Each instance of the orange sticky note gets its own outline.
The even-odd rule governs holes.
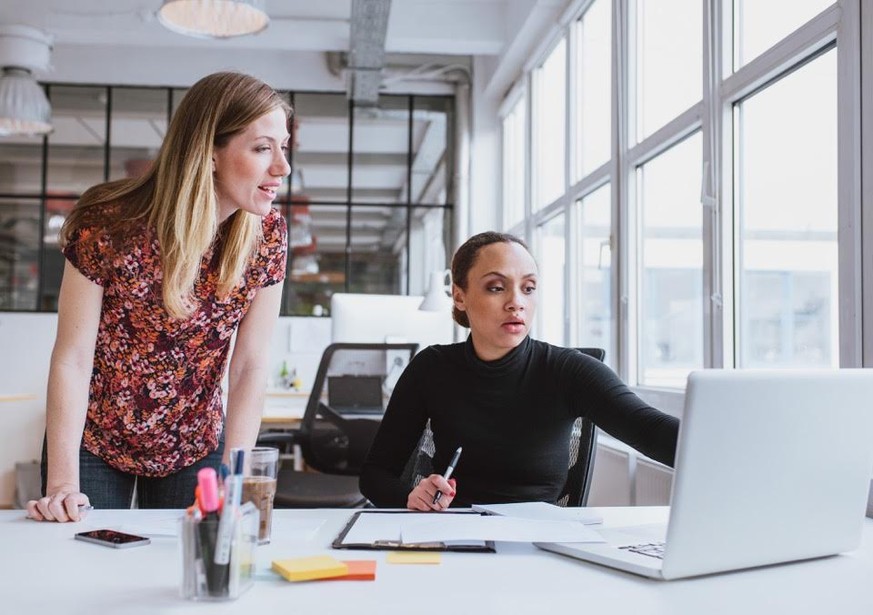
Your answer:
[[[342,576],[322,579],[323,580],[353,580],[370,581],[375,580],[376,574],[376,566],[377,562],[374,560],[345,560],[341,562],[348,566],[348,573]]]

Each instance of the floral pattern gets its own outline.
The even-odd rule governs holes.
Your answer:
[[[103,287],[103,303],[96,344],[83,446],[120,471],[146,476],[163,477],[187,467],[216,449],[223,426],[222,380],[228,357],[231,338],[260,288],[284,281],[287,246],[286,220],[274,209],[263,218],[263,239],[243,277],[226,298],[217,298],[218,254],[212,247],[203,257],[200,276],[194,287],[195,311],[189,319],[172,319],[162,305],[162,276],[159,246],[153,229],[142,228],[142,241],[125,250],[114,250],[111,239],[96,227],[85,227],[75,234],[62,252],[83,275]]]

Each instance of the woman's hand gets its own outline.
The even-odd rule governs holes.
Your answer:
[[[80,508],[90,506],[89,498],[72,485],[63,485],[56,489],[49,491],[49,495],[37,500],[32,500],[27,503],[27,517],[39,521],[54,521],[58,522],[79,521],[84,517]]]
[[[435,511],[442,511],[448,508],[456,494],[456,482],[453,478],[446,481],[440,474],[432,474],[421,481],[409,494],[407,502],[407,508],[424,512]],[[442,495],[436,504],[434,500],[438,491],[442,491]]]

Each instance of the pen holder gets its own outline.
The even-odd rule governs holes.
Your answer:
[[[181,521],[180,541],[182,561],[181,594],[183,598],[193,600],[218,601],[235,599],[254,583],[255,551],[258,542],[259,512],[253,504],[245,503],[231,522],[229,560],[227,564],[215,563],[215,554],[219,548],[219,520],[207,518],[199,519],[189,516],[183,517]]]

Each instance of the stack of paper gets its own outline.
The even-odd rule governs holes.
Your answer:
[[[596,524],[604,522],[602,517],[584,508],[561,507],[543,502],[522,502],[520,503],[472,505],[473,510],[487,514],[527,519],[565,521],[574,521],[586,524]]]
[[[485,540],[519,542],[604,542],[599,534],[577,521],[561,521],[492,516],[432,514],[426,520],[416,519],[401,519],[401,538],[403,543],[443,542],[461,540]]]

